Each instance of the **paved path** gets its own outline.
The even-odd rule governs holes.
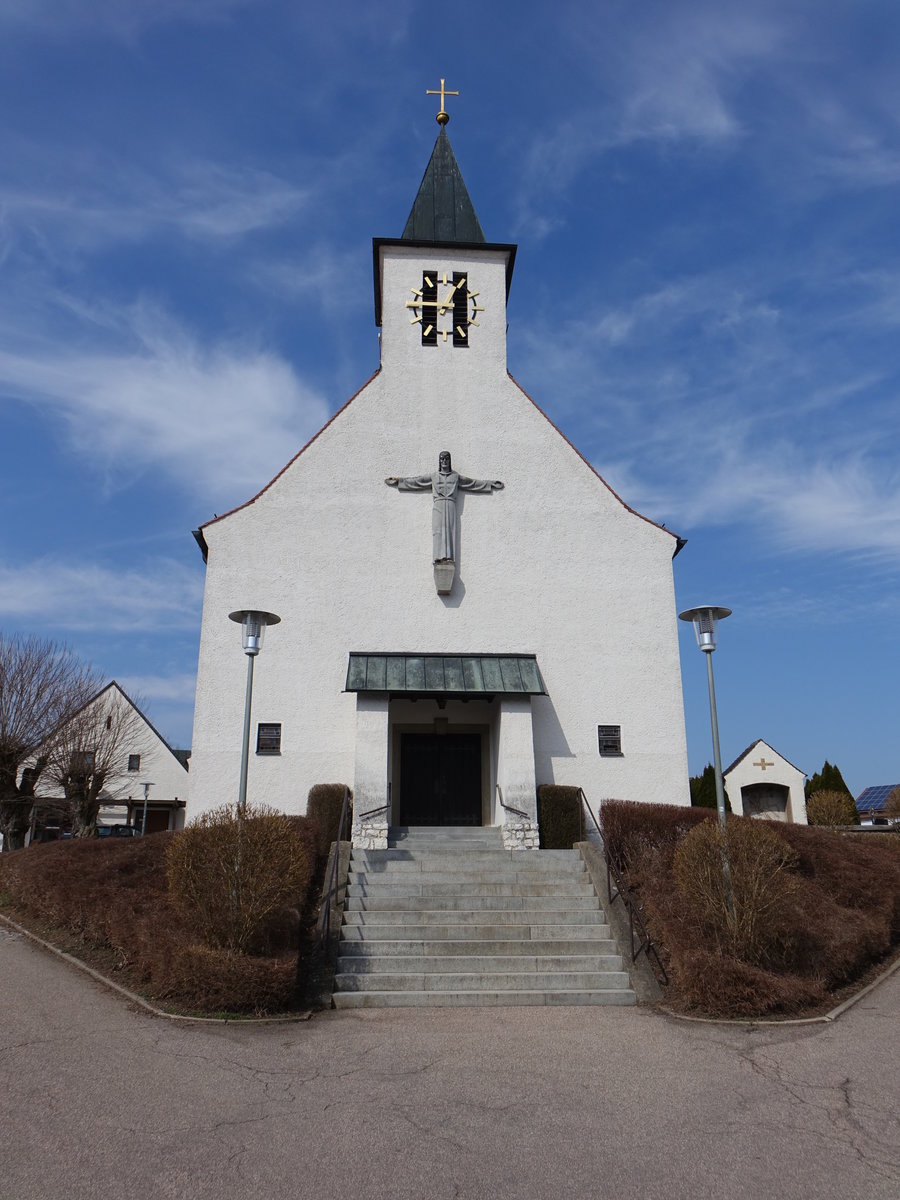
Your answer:
[[[404,1200],[613,1197],[617,1200],[791,1200],[896,1200],[900,1192],[900,972],[834,1025],[755,1030],[680,1023],[640,1009],[383,1010],[325,1014],[307,1023],[284,1026],[181,1026],[134,1011],[107,991],[15,935],[0,931],[0,1200],[164,1200],[175,1197],[227,1200]]]

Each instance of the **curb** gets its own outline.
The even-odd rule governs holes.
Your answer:
[[[306,1022],[312,1018],[311,1009],[294,1015],[273,1017],[198,1017],[167,1012],[158,1008],[133,991],[115,982],[74,956],[63,951],[0,912],[0,922],[62,960],[85,973],[95,981],[115,992],[153,1016],[177,1022],[212,1025],[268,1025]],[[900,954],[895,961],[881,974],[858,992],[824,1015],[810,1018],[763,1019],[698,1017],[677,1012],[664,1005],[647,1006],[673,1019],[686,1022],[738,1027],[789,1027],[832,1023],[879,986],[900,969]]]
[[[62,960],[85,973],[95,981],[115,992],[153,1016],[177,1022],[213,1025],[260,1025],[304,1022],[311,1018],[311,1011],[305,1011],[295,1015],[272,1017],[200,1017],[167,1012],[154,1006],[139,995],[92,968],[78,958],[63,951],[0,912],[0,922]]]
[[[726,1018],[699,1017],[679,1013],[663,1005],[657,1006],[657,1010],[672,1018],[682,1021],[717,1025],[751,1027],[765,1026],[770,1027],[801,1026],[832,1023],[900,969],[900,955],[888,968],[862,989],[827,1013],[817,1017],[776,1019]]]

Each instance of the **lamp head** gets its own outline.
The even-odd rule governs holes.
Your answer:
[[[260,610],[237,610],[229,614],[229,619],[242,625],[242,646],[245,653],[249,656],[256,656],[261,649],[266,626],[280,623],[281,618],[276,614]]]
[[[680,612],[679,619],[692,622],[698,645],[703,652],[710,653],[716,649],[716,631],[718,621],[731,615],[732,610],[723,607],[709,606],[700,606]]]

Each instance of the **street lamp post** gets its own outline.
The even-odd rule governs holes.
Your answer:
[[[725,801],[719,738],[712,655],[716,647],[716,633],[718,621],[731,615],[731,609],[712,606],[703,606],[685,610],[678,615],[680,619],[692,622],[698,645],[706,656],[710,712],[712,733],[718,820],[722,836],[721,851],[725,902],[729,920],[733,920],[734,906],[730,866],[727,845]]]
[[[148,807],[149,790],[153,786],[153,782],[144,782],[142,785],[144,790],[143,809],[142,815],[141,836],[146,835],[146,827]]]
[[[254,660],[261,650],[266,626],[280,623],[281,618],[273,613],[257,610],[237,610],[229,614],[229,619],[242,625],[242,647],[248,659],[247,679],[246,684],[238,811],[241,816],[245,813],[247,798],[247,785]]]
[[[731,610],[723,607],[704,606],[685,610],[679,614],[680,619],[692,622],[699,647],[706,654],[709,699],[712,733],[718,818],[724,832],[726,822],[725,805],[714,680],[712,661],[712,654],[716,648],[716,631],[718,621],[731,615]]]

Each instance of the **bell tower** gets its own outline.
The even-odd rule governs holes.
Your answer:
[[[459,94],[447,90],[441,79],[441,89],[427,92],[441,97],[441,108],[437,116],[440,131],[400,239],[373,238],[376,325],[382,328],[382,366],[399,365],[406,369],[426,368],[429,374],[460,371],[462,364],[453,360],[475,356],[482,368],[497,366],[506,371],[506,304],[516,252],[516,245],[489,243],[485,237],[445,129],[450,117],[443,107],[447,96]]]

